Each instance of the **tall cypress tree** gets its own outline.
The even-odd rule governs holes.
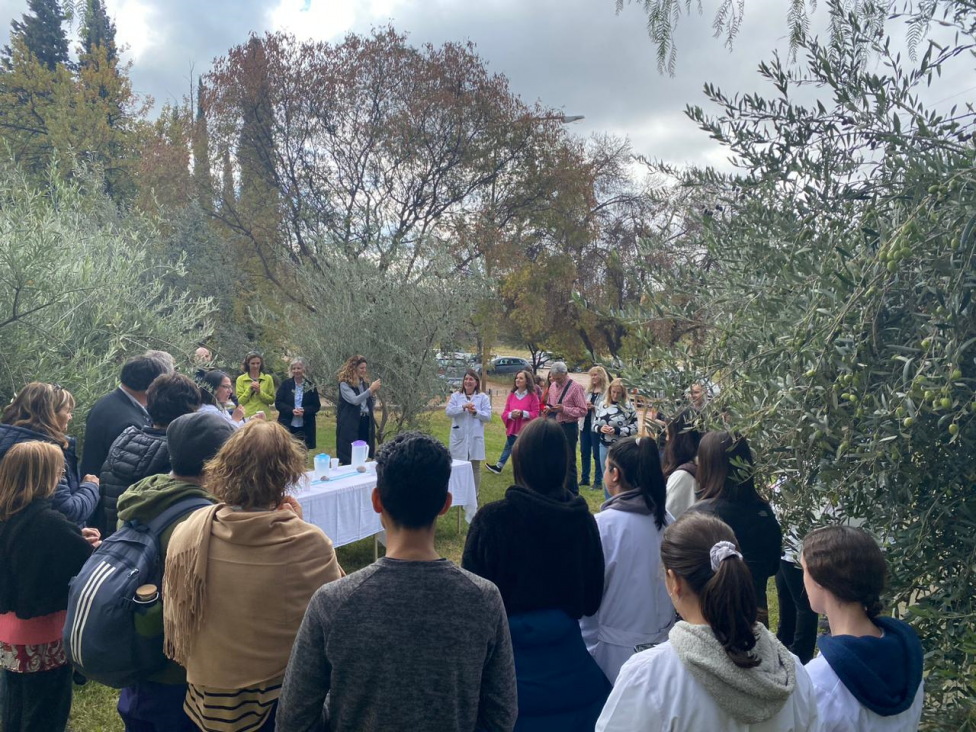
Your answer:
[[[196,118],[194,124],[192,145],[194,161],[193,173],[197,197],[202,207],[208,211],[212,211],[213,207],[214,191],[210,165],[209,134],[203,99],[203,82],[201,77],[198,81]]]
[[[221,156],[222,163],[221,186],[221,209],[226,211],[233,210],[237,200],[233,166],[229,148],[225,146],[222,151]]]
[[[24,46],[41,65],[52,71],[60,64],[69,65],[68,42],[63,25],[66,17],[58,0],[28,0],[29,13],[23,15],[21,21],[14,20],[11,24],[11,37],[20,39]],[[8,45],[3,52],[5,65],[9,68],[13,52]]]
[[[107,13],[104,3],[100,0],[87,0],[83,21],[81,36],[84,54],[90,57],[96,47],[105,48],[107,61],[111,63],[117,59],[116,30],[113,22]],[[86,63],[83,57],[82,64]]]
[[[241,200],[250,199],[249,203],[257,210],[274,199],[274,164],[275,158],[273,132],[273,112],[271,104],[271,89],[266,52],[263,44],[259,38],[252,36],[248,43],[244,71],[245,84],[241,98],[241,112],[242,122],[238,150],[238,157],[241,173]]]

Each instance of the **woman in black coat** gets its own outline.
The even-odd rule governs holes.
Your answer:
[[[782,531],[769,503],[760,496],[755,486],[753,455],[744,437],[723,431],[706,433],[699,444],[697,478],[701,499],[688,510],[712,514],[725,522],[735,533],[745,561],[752,574],[761,623],[768,624],[767,581],[778,572],[782,550]]]
[[[610,691],[610,683],[586,649],[578,622],[582,616],[596,613],[602,601],[604,585],[604,557],[599,530],[585,499],[568,491],[564,484],[569,458],[569,444],[561,427],[552,420],[538,419],[525,426],[515,442],[512,456],[516,483],[507,490],[504,498],[480,508],[470,528],[463,553],[462,567],[494,583],[500,591],[508,616],[515,658],[519,713],[515,731],[559,730],[563,732],[591,732]]]
[[[322,407],[316,387],[305,378],[306,365],[303,359],[296,358],[291,361],[289,372],[291,377],[283,382],[276,392],[275,407],[278,412],[278,422],[295,435],[301,435],[308,449],[313,450],[316,446],[316,416]]]

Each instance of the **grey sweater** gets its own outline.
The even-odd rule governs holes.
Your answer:
[[[511,732],[517,715],[514,660],[507,618],[499,592],[493,584],[446,561],[412,562],[382,558],[369,567],[320,588],[312,598],[292,650],[279,701],[276,732],[376,732],[400,730],[435,730],[442,732]]]

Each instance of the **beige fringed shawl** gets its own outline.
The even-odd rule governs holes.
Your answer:
[[[166,655],[185,667],[189,684],[225,689],[243,689],[283,676],[293,642],[312,594],[322,585],[343,576],[330,541],[321,530],[301,520],[291,511],[244,512],[235,510],[223,503],[195,512],[175,530],[168,547],[163,590]]]

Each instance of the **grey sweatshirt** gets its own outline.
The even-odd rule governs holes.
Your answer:
[[[498,589],[491,583],[446,561],[411,562],[382,558],[369,567],[320,588],[312,598],[292,650],[279,701],[276,732],[376,732],[400,730],[436,730],[440,732],[511,732],[518,717],[513,653],[506,614]]]
[[[754,627],[757,642],[751,654],[761,661],[757,667],[746,669],[738,667],[731,661],[709,626],[678,622],[670,631],[669,639],[683,664],[726,713],[743,724],[757,724],[773,717],[781,710],[794,690],[796,683],[796,660],[768,629],[758,623]]]

